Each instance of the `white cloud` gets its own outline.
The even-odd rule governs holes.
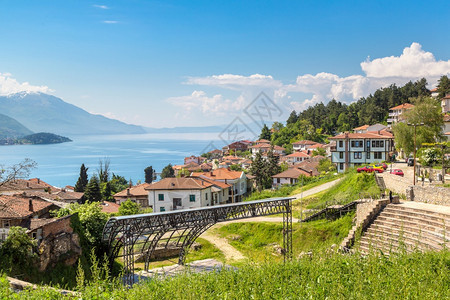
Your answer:
[[[412,43],[410,47],[406,47],[400,56],[392,56],[370,60],[361,63],[361,67],[367,77],[383,78],[386,77],[397,77],[416,78],[420,77],[433,78],[442,76],[442,75],[450,73],[450,60],[446,61],[437,61],[432,53],[424,51],[419,43]]]
[[[101,22],[104,22],[102,23],[109,24],[116,24],[120,22],[113,20],[105,20]]]
[[[13,75],[9,73],[0,73],[0,95],[4,96],[7,95],[22,92],[34,93],[36,92],[49,93],[53,91],[47,86],[34,86],[26,82],[21,83],[11,76]]]
[[[106,10],[110,8],[109,7],[105,5],[101,5],[95,4],[92,6],[94,7]]]
[[[278,88],[282,86],[282,81],[274,80],[272,76],[268,75],[255,74],[248,76],[229,74],[224,74],[222,75],[215,75],[204,77],[189,77],[185,84],[207,86],[215,86],[229,89],[238,90],[244,87],[251,87]]]
[[[243,109],[245,102],[243,97],[239,97],[234,101],[229,99],[225,99],[222,95],[218,94],[208,97],[204,91],[200,91],[194,90],[191,95],[175,97],[168,98],[167,101],[175,106],[180,107],[187,112],[191,112],[198,109],[205,114],[211,114],[219,116],[223,116],[227,114],[231,111],[238,111]]]

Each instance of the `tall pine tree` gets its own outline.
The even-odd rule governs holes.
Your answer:
[[[80,168],[80,174],[74,189],[75,192],[80,192],[84,193],[85,190],[88,183],[88,176],[87,174],[88,168],[85,167],[84,163],[83,163]]]
[[[102,200],[102,196],[100,188],[99,180],[98,180],[97,176],[94,175],[89,181],[88,185],[86,187],[84,195],[86,201],[95,202],[93,201],[99,202]]]
[[[258,191],[259,191],[263,190],[266,186],[268,180],[270,180],[270,176],[267,173],[267,164],[262,156],[260,152],[257,152],[253,161],[250,168],[250,171],[253,176],[255,176],[255,180]]]
[[[268,128],[266,124],[264,124],[263,129],[262,127],[261,133],[259,137],[261,139],[271,140],[271,132],[269,128]]]
[[[286,122],[286,125],[293,124],[295,124],[297,122],[298,118],[298,116],[295,110],[293,111],[292,111]]]
[[[154,179],[154,171],[152,167],[153,166],[150,166],[144,169],[145,175],[145,182],[151,184]]]

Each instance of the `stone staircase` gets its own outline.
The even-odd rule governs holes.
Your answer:
[[[386,254],[404,251],[408,252],[417,251],[438,251],[450,246],[450,207],[411,202],[405,202],[400,204],[388,204],[380,213],[363,234],[357,246],[362,253],[368,253],[372,250],[379,250]]]

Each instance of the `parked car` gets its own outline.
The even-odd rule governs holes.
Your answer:
[[[380,164],[375,164],[375,166],[381,166],[385,171],[388,167],[388,165],[386,163],[378,163]]]
[[[394,169],[390,171],[390,175],[391,174],[397,175],[403,177],[404,175],[403,171],[400,169]]]
[[[358,168],[357,171],[359,173],[364,172],[373,173],[371,172],[383,173],[383,168],[375,168],[372,166],[366,166],[364,167]]]
[[[385,170],[381,164],[377,164],[373,165],[369,165],[372,167],[376,170],[380,170],[383,171]]]
[[[407,163],[408,166],[414,166],[414,158],[408,158]]]

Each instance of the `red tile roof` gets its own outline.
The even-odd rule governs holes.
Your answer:
[[[309,157],[311,156],[301,151],[297,151],[299,152],[295,152],[286,156],[287,157]]]
[[[235,171],[229,170],[226,168],[220,168],[209,172],[207,172],[195,174],[196,176],[200,176],[202,175],[213,180],[226,180],[224,179],[230,180],[239,179],[241,176],[243,172],[239,171]]]
[[[354,128],[353,130],[355,131],[356,130],[364,130],[368,128],[370,126],[368,125],[362,125],[362,126]]]
[[[288,178],[297,179],[300,175],[311,176],[309,175],[311,174],[304,170],[296,168],[289,168],[289,169],[285,171],[278,174],[271,176],[274,178]]]
[[[450,99],[450,94],[448,94],[441,99]]]
[[[165,178],[159,181],[152,184],[145,188],[147,190],[183,190],[190,189],[190,190],[194,189],[199,190],[207,188],[212,186],[212,184],[206,181],[202,180],[198,178],[186,177],[181,178]]]
[[[334,136],[335,137],[331,137],[328,139],[343,139],[347,138],[351,139],[364,138],[378,139],[376,138],[383,139],[389,139],[393,138],[393,135],[387,131],[383,130],[379,132],[381,133],[376,132],[356,133],[346,133]]]
[[[0,195],[0,218],[14,218],[23,219],[31,216],[35,213],[43,210],[52,206],[53,204],[37,197],[26,197],[22,195]],[[32,205],[32,210],[30,210],[30,200]]]
[[[434,88],[429,91],[431,92],[437,92],[438,90],[438,88]]]
[[[413,107],[415,106],[409,103],[405,103],[391,108],[388,110],[393,110],[408,109]]]
[[[148,194],[148,192],[144,189],[147,187],[151,185],[147,183],[142,183],[144,184],[137,185],[130,188],[125,189],[115,194],[114,197],[124,197],[128,196],[128,192],[127,192],[129,189],[129,194],[132,196],[147,196]]]
[[[291,144],[294,145],[313,145],[318,143],[313,141],[307,140],[300,140],[302,141],[298,141]]]
[[[107,213],[118,213],[120,205],[112,202],[106,201],[104,201],[98,204],[102,207],[102,212]]]

